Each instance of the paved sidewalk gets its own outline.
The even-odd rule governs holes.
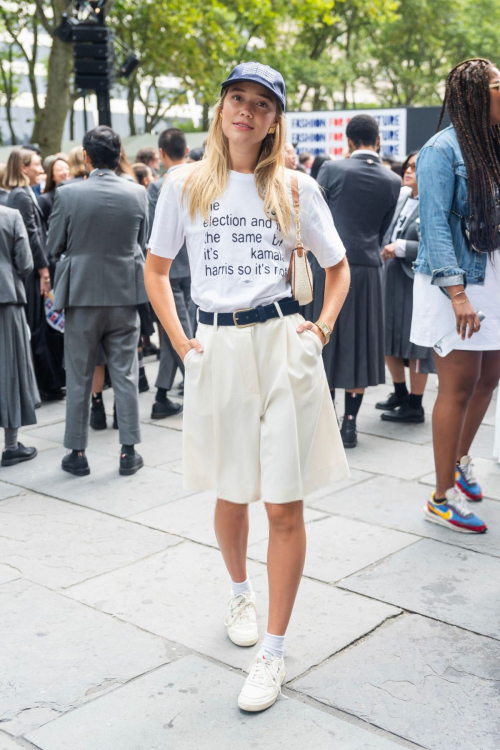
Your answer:
[[[488,497],[476,509],[491,527],[485,536],[454,533],[424,521],[422,512],[433,478],[430,412],[437,388],[433,375],[425,399],[427,423],[400,427],[382,422],[373,404],[391,390],[389,386],[368,390],[359,419],[359,447],[348,453],[352,474],[350,479],[307,498],[308,553],[303,581],[287,638],[287,681],[283,696],[271,710],[254,716],[239,711],[235,701],[256,647],[242,650],[228,641],[223,623],[230,588],[212,528],[213,498],[210,493],[189,494],[181,488],[181,416],[152,423],[150,416],[153,390],[140,396],[143,442],[139,449],[147,465],[135,477],[118,476],[118,433],[112,429],[112,391],[105,392],[109,429],[90,433],[90,476],[79,479],[61,472],[64,404],[43,405],[38,412],[38,425],[23,429],[22,441],[39,449],[37,460],[0,471],[0,750],[218,750],[285,747],[289,750],[393,750],[401,747],[434,750],[497,750],[500,746],[500,610],[497,584],[500,579],[500,466],[492,460],[494,409],[492,405],[474,445],[475,468]],[[267,522],[263,506],[251,506],[249,573],[257,593],[261,633],[265,631],[267,606],[266,556]],[[156,361],[146,364],[149,381],[154,384]]]

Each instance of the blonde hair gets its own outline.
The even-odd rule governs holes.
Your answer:
[[[22,171],[22,166],[28,167],[36,154],[32,150],[20,148],[14,148],[10,154],[7,163],[4,181],[5,187],[9,189],[17,187],[27,187],[30,183],[29,177]]]
[[[211,203],[223,194],[228,182],[231,166],[228,138],[223,133],[221,116],[227,88],[215,106],[213,118],[206,141],[205,155],[202,160],[192,165],[184,183],[183,199],[186,195],[188,208],[192,221],[198,213],[207,221]],[[258,192],[264,203],[264,211],[267,216],[276,220],[285,236],[289,233],[291,222],[291,210],[286,181],[286,172],[284,164],[285,120],[282,108],[278,101],[275,131],[272,135],[268,133],[262,142],[259,158],[255,169],[254,176]]]
[[[83,148],[80,146],[76,146],[69,152],[68,162],[72,178],[83,177],[87,176],[87,171],[86,166],[84,160]]]

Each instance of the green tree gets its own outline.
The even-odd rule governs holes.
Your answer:
[[[18,88],[20,77],[14,73],[14,64],[15,60],[19,59],[19,53],[15,53],[13,45],[8,45],[6,48],[0,49],[0,90],[3,100],[3,104],[10,133],[12,145],[16,145],[18,141],[12,118],[12,104],[15,97],[18,92]]]

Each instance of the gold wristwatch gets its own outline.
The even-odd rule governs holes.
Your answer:
[[[316,321],[315,325],[318,327],[323,334],[325,338],[325,347],[329,342],[331,334],[331,330],[329,326],[324,322],[320,321]]]

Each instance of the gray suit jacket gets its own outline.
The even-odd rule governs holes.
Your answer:
[[[143,250],[148,234],[147,194],[143,187],[135,183],[124,180],[108,169],[97,169],[84,181],[76,181],[60,187],[56,192],[47,243],[50,254],[57,260],[54,287],[55,309],[79,306],[101,306],[108,307],[134,305],[146,302],[147,297],[144,285],[144,259]]]
[[[35,268],[40,269],[48,266],[48,260],[46,248],[46,228],[42,213],[37,201],[35,194],[27,187],[16,187],[11,190],[8,197],[7,206],[19,210],[22,216],[28,235]]]
[[[189,260],[185,242],[176,257],[172,263],[169,276],[172,279],[189,278],[190,274]],[[148,188],[149,208],[150,232],[152,229],[156,207],[161,188],[164,182],[165,176],[149,184]],[[171,167],[172,170],[177,167]]]
[[[18,210],[0,206],[0,304],[26,304],[26,293],[22,278],[30,273],[34,266],[27,231],[21,215]]]
[[[406,254],[404,258],[395,257],[386,263],[399,263],[407,276],[414,279],[413,263],[417,258],[420,239],[420,229],[419,208],[418,203],[412,212],[405,220],[397,235],[397,239],[403,239],[406,243]],[[410,195],[409,193],[402,191],[393,218],[384,238],[383,245],[390,244],[392,235],[400,214]]]
[[[382,240],[392,219],[401,188],[401,178],[382,165],[375,152],[371,154],[359,153],[345,159],[324,162],[318,175],[318,183],[323,189],[338,232],[345,246],[349,264],[377,267],[382,263],[380,253]]]

